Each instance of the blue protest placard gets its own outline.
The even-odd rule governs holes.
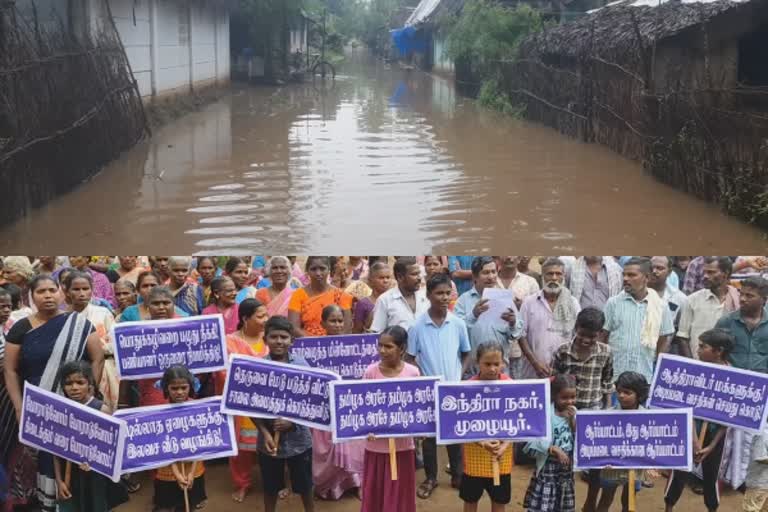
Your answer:
[[[657,408],[693,408],[693,416],[703,420],[756,433],[761,431],[768,415],[768,375],[761,373],[708,363],[674,355],[662,354],[658,361],[652,382],[650,394],[650,406]]]
[[[434,384],[439,381],[440,377],[414,377],[414,378],[349,381],[336,381],[330,383],[330,399],[332,436],[333,443],[366,438],[370,433],[381,438],[414,437],[434,437],[436,433]]]
[[[332,372],[294,364],[289,364],[248,356],[232,354],[223,395],[222,413],[259,418],[283,418],[292,422],[325,431],[331,431],[331,416],[329,402],[329,383],[340,379],[339,375]]]
[[[436,382],[437,432],[437,444],[446,444],[496,440],[530,441],[551,438],[550,381],[545,379],[535,380],[507,381],[464,381],[460,383]]]
[[[124,453],[122,459],[122,473],[129,473],[163,467],[179,461],[206,460],[235,456],[238,451],[232,416],[220,413],[222,397],[217,396],[205,399],[189,401],[184,403],[142,407],[118,411],[114,416],[126,422],[127,430]]]
[[[576,427],[574,457],[574,469],[581,469],[618,468],[647,469],[660,468],[690,471],[692,464],[692,409],[648,410],[633,410],[578,411],[576,417]]]
[[[25,382],[19,432],[19,439],[21,443],[49,453],[77,464],[87,463],[92,470],[117,482],[120,477],[123,451],[126,435],[126,427],[124,422],[109,415]]]
[[[379,334],[363,334],[297,338],[291,346],[292,355],[304,358],[310,366],[331,371],[338,374],[344,379],[360,379],[369,365],[379,360],[378,353],[378,346]]]
[[[226,337],[222,315],[207,315],[185,318],[119,323],[113,325],[111,336],[114,344],[115,360],[119,377],[124,380],[134,380],[161,377],[167,368],[174,365],[183,365],[193,373],[206,373],[226,368]]]

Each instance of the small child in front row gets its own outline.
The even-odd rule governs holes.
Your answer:
[[[377,439],[370,434],[366,447],[364,457],[363,486],[361,512],[380,512],[385,511],[416,512],[416,476],[414,460],[415,454],[414,442],[412,438],[397,438],[395,442],[397,457],[397,480],[392,481],[389,454],[389,441],[385,439]],[[403,358],[407,348],[408,338],[407,331],[399,326],[389,326],[379,335],[378,350],[380,362],[371,364],[364,373],[363,379],[407,378],[420,376],[420,370],[415,366],[404,362]]]
[[[703,480],[704,502],[708,512],[716,512],[720,503],[718,490],[719,472],[727,428],[713,423],[708,423],[703,446],[699,447],[699,435],[702,424],[702,420],[694,420],[694,463],[702,465]],[[703,362],[721,365],[728,365],[728,357],[735,344],[735,340],[731,334],[722,329],[713,329],[704,332],[699,337],[698,357]],[[666,512],[673,512],[675,506],[681,496],[689,477],[690,473],[682,471],[673,471],[665,493]]]
[[[58,492],[58,510],[62,512],[106,512],[128,501],[128,494],[124,487],[114,483],[108,478],[92,471],[87,463],[76,465],[54,457],[54,469]],[[58,380],[61,384],[63,394],[67,398],[95,410],[111,414],[110,408],[94,396],[96,389],[95,379],[90,364],[84,361],[75,361],[64,364],[59,371]],[[71,464],[70,479],[66,478],[66,464]]]
[[[154,504],[157,512],[184,511],[185,507],[184,489],[187,490],[190,508],[198,510],[204,508],[207,502],[204,474],[205,470],[202,460],[191,463],[175,463],[157,470],[154,481]],[[189,370],[181,365],[175,365],[170,367],[165,371],[161,381],[161,386],[165,399],[172,404],[185,402],[194,397],[195,387],[195,379]]]
[[[622,487],[622,512],[628,512],[628,504],[629,494],[628,489],[629,469],[622,469],[607,468],[599,470],[599,478],[590,478],[588,494],[583,510],[585,512],[609,512],[618,488]],[[628,371],[620,374],[615,384],[619,405],[613,409],[631,410],[644,409],[644,404],[648,398],[650,386],[644,376],[635,372]],[[635,492],[639,492],[642,488],[645,472],[636,469]],[[599,502],[595,505],[599,492],[602,491]],[[594,486],[600,486],[596,490]]]
[[[293,492],[301,496],[305,512],[314,512],[312,469],[312,440],[309,428],[280,418],[273,420],[255,420],[260,434],[257,441],[258,457],[263,483],[265,512],[275,512],[280,491],[286,488],[285,475],[285,468],[288,467]],[[265,324],[265,340],[270,352],[264,359],[284,363],[305,366],[309,366],[305,360],[291,353],[290,348],[293,342],[293,324],[284,316],[273,316]],[[275,435],[280,434],[279,442],[275,443]]]
[[[575,377],[567,374],[558,374],[551,379],[551,395],[553,410],[552,419],[552,442],[539,441],[528,443],[524,449],[536,457],[536,469],[531,478],[524,500],[524,508],[530,512],[575,512],[575,502],[574,480],[571,460],[574,444],[575,417],[576,409],[575,405],[577,392]]]
[[[464,503],[464,512],[476,512],[478,508],[478,502],[486,490],[492,502],[491,508],[492,512],[503,512],[506,506],[511,500],[511,481],[512,457],[511,442],[495,440],[463,444],[463,463],[464,469],[461,482],[459,495]],[[469,380],[479,380],[490,381],[510,379],[504,371],[504,348],[496,342],[480,343],[476,350],[476,357],[479,373]],[[493,476],[493,460],[499,460],[500,486],[494,485]]]

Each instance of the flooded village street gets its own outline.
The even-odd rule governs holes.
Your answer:
[[[658,182],[643,173],[641,167],[601,146],[580,143],[549,128],[489,112],[457,94],[451,80],[421,72],[391,67],[359,50],[349,56],[332,87],[318,88],[310,83],[278,87],[238,84],[221,100],[166,125],[105,168],[97,177],[2,230],[0,240],[5,253],[38,253],[51,246],[66,254],[76,254],[82,246],[114,252],[250,254],[269,247],[271,253],[342,252],[445,254],[483,253],[519,247],[530,253],[596,254],[674,253],[706,254],[728,246],[734,254],[762,253],[768,244],[762,231],[723,214],[715,207]]]

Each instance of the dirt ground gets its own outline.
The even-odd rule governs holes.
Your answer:
[[[244,512],[258,512],[264,510],[261,495],[258,491],[260,487],[258,466],[254,468],[255,490],[248,495],[242,504],[235,504],[231,499],[231,486],[227,465],[218,463],[207,464],[206,485],[209,501],[205,510],[209,512],[236,512],[240,509]],[[439,476],[440,484],[429,500],[417,499],[417,511],[422,512],[459,512],[463,509],[457,491],[450,488],[450,477],[442,471]],[[516,466],[512,474],[512,501],[506,510],[509,512],[524,512],[522,504],[532,471],[532,467]],[[663,492],[666,479],[656,479],[654,488],[642,490],[638,495],[637,508],[638,512],[664,512]],[[119,507],[118,512],[151,512],[152,484],[145,476],[141,479],[142,489],[134,495],[129,503]],[[346,496],[339,501],[333,502],[316,500],[316,512],[358,512],[361,504],[355,497]],[[703,503],[703,497],[694,494],[687,488],[676,508],[676,512],[698,512],[706,510]],[[720,510],[726,512],[741,512],[742,494],[729,489],[723,491]],[[295,495],[279,503],[278,511],[299,512],[303,510],[300,499]],[[586,491],[586,485],[577,477],[576,489],[577,495],[577,510],[580,510]],[[486,495],[480,503],[480,512],[490,511],[490,505]],[[447,462],[444,450],[440,450],[442,469]],[[617,497],[611,512],[617,512],[621,510]],[[423,481],[423,471],[417,471],[417,482]]]

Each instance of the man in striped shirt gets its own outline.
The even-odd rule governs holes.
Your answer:
[[[646,258],[632,258],[625,265],[623,271],[623,291],[608,300],[604,310],[606,318],[605,330],[609,333],[608,342],[614,355],[614,372],[617,377],[627,371],[635,371],[643,375],[649,383],[652,379],[656,358],[659,353],[668,351],[671,336],[674,332],[672,314],[665,301],[655,291],[648,288],[649,275],[651,271],[650,261]],[[642,342],[643,331],[649,315],[660,315],[659,319],[658,332],[652,333],[655,343]],[[651,309],[660,304],[661,311]]]

